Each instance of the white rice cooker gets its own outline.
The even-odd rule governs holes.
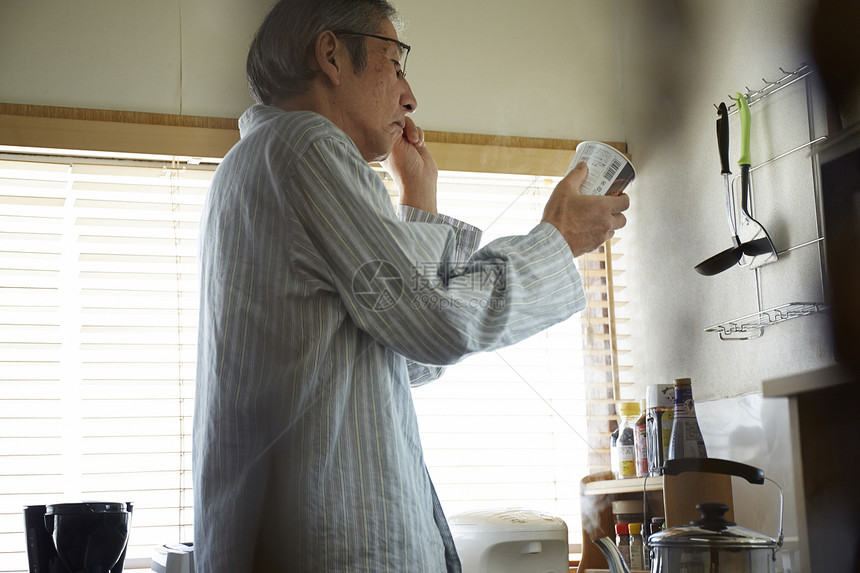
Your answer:
[[[463,573],[569,573],[568,528],[561,518],[531,510],[517,509],[467,511],[449,518],[449,524],[461,561]],[[155,573],[194,573],[193,545],[189,543],[156,546],[151,564],[151,571]]]
[[[464,573],[569,573],[569,562],[568,530],[564,521],[558,517],[527,509],[497,509],[466,512],[452,516],[448,520]]]
[[[178,544],[168,544],[155,547],[153,557],[151,563],[151,571],[154,573],[195,573],[193,554],[193,543],[180,543]]]

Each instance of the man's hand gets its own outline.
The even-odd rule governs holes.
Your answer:
[[[407,117],[402,137],[395,141],[391,154],[382,163],[383,167],[392,175],[400,190],[400,203],[421,209],[432,214],[437,214],[436,199],[438,169],[434,159],[424,144],[424,133],[422,129],[415,125],[411,118]]]
[[[617,196],[593,196],[580,194],[580,187],[586,178],[587,170],[586,164],[581,162],[557,185],[545,207],[542,221],[550,222],[560,231],[575,257],[594,250],[613,236],[615,231],[626,225],[626,217],[621,213],[629,207],[629,196],[625,194]]]

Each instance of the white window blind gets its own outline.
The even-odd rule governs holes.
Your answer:
[[[197,323],[197,290],[196,237],[200,212],[211,171],[177,164],[126,163],[120,166],[83,161],[46,162],[0,160],[0,501],[0,571],[26,571],[22,506],[96,499],[135,502],[129,557],[150,558],[153,545],[191,538],[190,440]]]
[[[0,572],[26,572],[22,508],[27,505],[98,499],[135,502],[128,562],[148,563],[154,546],[193,539],[190,443],[196,352],[198,288],[196,245],[199,215],[213,167],[170,162],[68,159],[0,158]],[[625,383],[624,334],[614,331],[623,288],[616,243],[614,282],[607,280],[606,253],[593,253],[577,260],[589,295],[589,310],[513,347],[473,357],[449,369],[443,379],[414,391],[428,464],[447,514],[488,507],[531,507],[562,516],[569,525],[571,544],[580,544],[578,485],[583,476],[608,464],[608,435],[620,384]],[[499,236],[527,232],[540,218],[543,206],[558,178],[442,173],[438,201],[442,211],[483,228],[485,243]]]

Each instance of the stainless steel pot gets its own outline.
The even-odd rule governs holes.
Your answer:
[[[663,469],[664,475],[676,475],[690,471],[709,472],[741,477],[753,484],[763,484],[766,479],[776,485],[779,491],[779,536],[774,538],[740,526],[723,518],[729,507],[721,503],[701,503],[696,506],[702,517],[685,526],[675,527],[649,536],[647,543],[651,550],[652,573],[671,572],[676,573],[774,573],[776,554],[783,542],[783,496],[781,487],[774,481],[764,477],[762,470],[748,465],[726,460],[707,458],[695,458],[668,460]]]
[[[702,512],[702,518],[682,527],[676,527],[653,535],[649,538],[653,572],[676,572],[680,573],[729,572],[774,573],[774,556],[779,547],[779,541],[727,521],[723,516],[730,506],[718,503],[704,503],[696,506]]]
[[[765,480],[774,483],[779,490],[779,534],[776,539],[737,525],[723,518],[729,507],[720,503],[701,503],[696,506],[702,514],[701,518],[685,526],[675,527],[649,536],[646,544],[650,549],[652,573],[774,573],[776,554],[783,542],[783,496],[781,487],[774,481],[764,477],[762,470],[742,463],[710,458],[695,459],[677,459],[667,461],[663,468],[663,475],[676,475],[689,471],[697,471],[739,476],[754,484],[763,484]],[[602,538],[595,541],[607,558],[612,573],[625,573],[629,571],[616,547],[609,538]]]

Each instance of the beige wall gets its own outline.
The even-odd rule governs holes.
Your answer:
[[[574,139],[625,140],[621,118],[613,3],[600,0],[536,0],[529,2],[518,0],[393,0],[407,20],[406,39],[415,46],[409,62],[409,76],[420,103],[415,118],[432,129],[480,133]]]
[[[225,117],[236,117],[251,102],[244,84],[244,60],[241,54],[246,51],[254,29],[270,4],[269,0],[137,0],[130,2],[115,2],[111,0],[82,0],[71,2],[58,2],[51,0],[0,0],[0,71],[4,80],[0,85],[0,99],[5,102]]]
[[[416,118],[426,129],[436,130],[554,138],[623,140],[613,21],[614,3],[595,0],[538,0],[526,3],[509,0],[454,1],[395,0],[408,23],[406,39],[415,46],[409,62],[409,78],[420,102]],[[244,76],[244,61],[250,39],[273,0],[136,0],[128,3],[111,0],[0,0],[0,101],[35,104],[237,118],[250,103]],[[598,59],[601,65],[582,63]]]
[[[691,376],[696,399],[705,400],[761,391],[761,381],[819,367],[833,362],[826,315],[799,318],[766,328],[761,339],[725,342],[703,328],[757,311],[755,272],[738,266],[714,277],[702,277],[692,270],[697,263],[731,246],[715,133],[715,105],[737,91],[763,87],[762,77],[772,81],[810,59],[805,46],[805,23],[809,20],[807,0],[730,0],[718,3],[693,0],[621,1],[620,29],[626,138],[638,171],[626,235],[632,239],[629,265],[631,286],[640,297],[634,319],[636,359],[640,384],[665,383],[678,376]],[[799,152],[753,174],[758,220],[766,226],[778,250],[816,238],[812,167],[809,153]],[[805,91],[800,85],[788,88],[752,108],[752,161],[754,166],[810,140]],[[807,247],[783,256],[776,263],[760,268],[763,308],[799,301],[823,301],[816,247]],[[738,117],[731,117],[730,152],[733,173],[738,174]],[[822,135],[824,116],[818,92],[815,107],[815,135]]]

